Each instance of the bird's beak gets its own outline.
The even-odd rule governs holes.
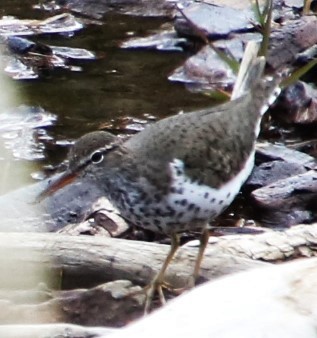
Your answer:
[[[41,201],[47,197],[53,194],[57,191],[74,181],[78,175],[76,173],[69,171],[64,172],[61,176],[49,183],[48,187],[43,190],[39,195],[37,198],[37,202]]]

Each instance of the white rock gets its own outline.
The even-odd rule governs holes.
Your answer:
[[[159,310],[148,316],[110,336],[112,338],[173,338],[177,337],[188,338],[198,337],[203,338],[255,338],[260,337],[271,338],[304,338],[317,337],[317,258],[310,258],[236,274],[207,283],[179,297]]]

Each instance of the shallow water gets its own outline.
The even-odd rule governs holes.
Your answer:
[[[177,113],[182,110],[188,111],[209,105],[211,100],[200,94],[194,94],[187,91],[182,84],[172,83],[167,80],[168,74],[185,60],[187,54],[176,52],[163,52],[143,50],[124,50],[119,47],[119,43],[132,36],[144,36],[159,28],[164,21],[160,19],[133,17],[111,14],[107,14],[99,25],[88,25],[82,30],[77,32],[71,37],[56,34],[30,37],[33,41],[62,46],[84,48],[96,53],[98,59],[87,61],[76,61],[76,65],[81,67],[82,71],[74,72],[65,69],[53,70],[40,79],[34,80],[20,81],[8,80],[15,85],[14,91],[15,103],[6,108],[13,108],[23,105],[30,107],[39,107],[52,114],[56,115],[57,119],[53,125],[44,127],[40,134],[45,133],[43,148],[44,159],[27,160],[14,157],[9,160],[15,162],[10,167],[10,173],[15,176],[25,167],[27,171],[26,176],[27,183],[32,181],[31,176],[38,177],[34,173],[42,170],[43,166],[50,164],[56,165],[65,157],[68,141],[76,138],[87,132],[104,127],[117,128],[121,131],[125,130],[126,117],[132,128],[141,128],[143,124],[134,126],[134,118],[146,121],[153,118],[157,119]],[[32,5],[38,3],[35,1],[2,0],[1,16],[8,15],[13,15],[20,19],[41,19],[55,14],[32,9]],[[24,184],[14,180],[2,186],[2,193]],[[4,157],[2,161],[8,161],[8,157]],[[11,148],[12,154],[17,151]]]

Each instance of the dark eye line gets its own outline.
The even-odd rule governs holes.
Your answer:
[[[82,170],[84,169],[91,164],[95,164],[94,163],[91,159],[91,155],[88,157],[85,158],[87,159],[79,161],[79,163],[77,163],[76,168],[78,170]],[[117,144],[111,144],[107,146],[99,149],[100,153],[103,155],[112,151],[118,148],[120,146]],[[69,163],[68,165],[69,170],[70,168]],[[75,170],[73,169],[71,169],[71,170]]]
[[[117,144],[111,144],[107,146],[99,149],[97,150],[93,153],[90,156],[82,165],[83,167],[88,165],[92,163],[95,164],[92,160],[91,156],[97,152],[99,152],[102,156],[106,154],[107,153],[109,153],[119,147],[118,146]]]

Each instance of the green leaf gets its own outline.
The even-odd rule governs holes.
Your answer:
[[[286,87],[294,83],[300,79],[300,77],[307,73],[309,70],[317,64],[317,59],[314,59],[302,67],[293,72],[291,75],[284,79],[283,80],[281,83],[281,88]]]

